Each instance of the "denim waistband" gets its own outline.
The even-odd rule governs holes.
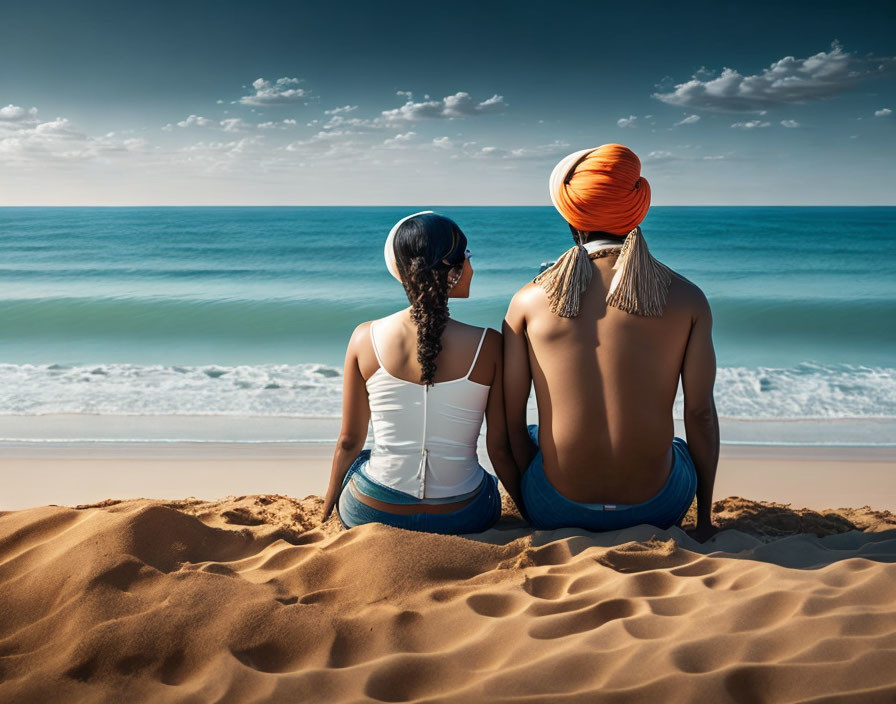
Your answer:
[[[663,501],[666,493],[673,489],[673,485],[679,481],[682,469],[694,465],[683,439],[675,437],[672,444],[673,456],[669,473],[663,487],[651,498],[643,502],[635,504],[610,503],[591,503],[577,502],[560,495],[566,501],[581,507],[593,510],[615,511],[637,509],[646,509],[657,503]]]
[[[661,490],[648,500],[637,504],[580,503],[563,496],[548,480],[544,473],[540,449],[522,477],[521,492],[528,519],[538,529],[550,529],[564,527],[577,527],[594,531],[616,530],[643,523],[665,528],[679,524],[691,505],[697,486],[696,470],[685,441],[676,437],[672,442],[673,462],[668,476]],[[537,444],[537,427],[529,426],[530,435]]]
[[[678,484],[682,482],[682,473],[695,472],[693,461],[685,441],[678,437],[674,437],[672,443],[673,459],[669,474],[662,488],[651,498],[643,502],[635,504],[609,503],[587,503],[574,501],[560,494],[550,483],[544,473],[540,447],[527,472],[535,470],[529,480],[537,476],[541,484],[549,487],[552,494],[556,494],[556,500],[567,506],[597,511],[620,511],[648,509],[664,501],[667,494]],[[538,447],[538,425],[529,425],[526,430],[534,444]]]
[[[384,485],[369,477],[364,471],[367,465],[367,459],[354,466],[349,483],[354,490],[368,497],[388,503],[405,505],[414,504],[436,505],[456,502],[476,496],[482,489],[484,483],[487,479],[487,474],[483,469],[481,480],[474,490],[458,495],[453,496],[421,499],[409,494]]]

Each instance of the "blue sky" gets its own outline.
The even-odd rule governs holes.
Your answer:
[[[656,204],[896,204],[896,14],[892,2],[732,3],[605,3],[481,2],[423,3],[165,2],[53,2],[4,6],[0,28],[0,205],[287,204],[548,204],[547,178],[555,162],[568,152],[609,142],[625,143],[639,154]]]

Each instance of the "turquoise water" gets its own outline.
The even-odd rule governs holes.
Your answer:
[[[413,208],[273,208],[0,208],[0,413],[34,414],[56,412],[162,414],[338,415],[339,375],[346,340],[357,324],[407,305],[402,288],[385,271],[381,249],[390,226]],[[714,311],[714,336],[720,369],[717,393],[721,413],[733,418],[896,418],[896,208],[654,207],[642,226],[654,255],[704,289]],[[554,259],[572,243],[563,220],[549,207],[434,208],[455,219],[468,236],[475,273],[471,299],[452,303],[452,315],[467,322],[498,327],[511,295],[538,272],[541,261]]]

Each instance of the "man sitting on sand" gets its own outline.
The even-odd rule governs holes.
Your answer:
[[[716,362],[711,337],[711,310],[701,289],[652,258],[639,226],[650,205],[650,187],[641,175],[639,158],[623,145],[609,144],[568,155],[554,168],[550,183],[552,201],[571,229],[575,246],[512,298],[504,323],[504,389],[510,439],[516,463],[525,469],[520,483],[524,510],[533,526],[544,529],[572,526],[598,531],[614,530],[645,522],[665,529],[681,522],[697,493],[698,518],[694,537],[702,542],[715,532],[711,522],[712,495],[719,450],[718,422],[713,396]],[[674,437],[672,407],[681,378],[687,441]],[[526,405],[533,380],[540,425],[526,427]]]

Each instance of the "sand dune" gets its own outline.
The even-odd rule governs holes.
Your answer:
[[[344,532],[335,520],[316,526],[320,498],[295,499],[272,495],[233,497],[218,502],[133,500],[76,508],[50,506],[0,514],[0,701],[311,702],[371,701],[720,702],[896,702],[896,516],[868,509],[815,512],[733,498],[716,503],[715,520],[727,529],[702,546],[677,527],[665,532],[645,525],[605,535],[571,531],[531,532],[508,512],[497,528],[475,539],[414,533],[373,524]]]

